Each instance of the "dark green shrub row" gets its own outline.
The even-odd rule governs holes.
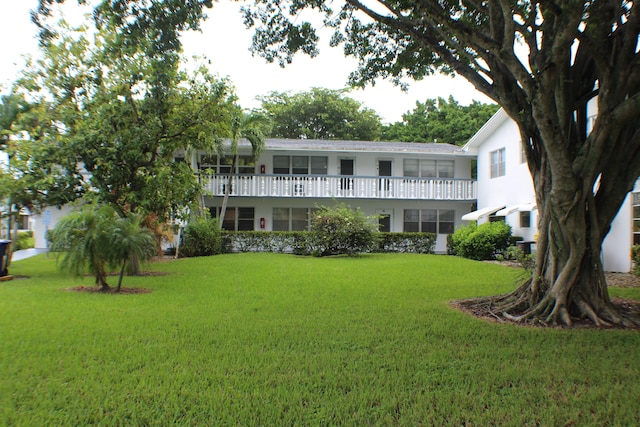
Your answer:
[[[380,233],[378,248],[378,252],[389,252],[412,253],[433,254],[435,249],[437,235],[433,233]]]
[[[635,245],[633,246],[632,247],[632,253],[633,269],[633,273],[640,276],[640,245]]]
[[[293,253],[303,255],[311,255],[317,248],[317,244],[312,233],[304,231],[278,232],[262,231],[249,231],[233,232],[223,231],[222,237],[225,242],[225,248],[240,252],[260,252]],[[366,252],[383,252],[420,253],[424,254],[434,253],[436,241],[436,235],[431,233],[376,233],[375,238],[375,245]]]
[[[477,260],[487,260],[494,259],[497,254],[504,253],[510,245],[512,238],[511,226],[503,222],[489,222],[478,226],[473,222],[466,226],[459,227],[447,240],[447,253],[453,255],[458,255],[467,258]]]
[[[311,250],[311,254],[315,256],[326,256],[344,254],[351,256],[361,253],[374,251],[377,246],[378,225],[376,221],[376,216],[368,217],[359,209],[353,209],[344,203],[340,203],[334,207],[322,207],[315,212],[311,220],[309,245]]]

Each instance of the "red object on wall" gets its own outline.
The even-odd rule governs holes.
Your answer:
[[[266,170],[266,168],[264,164],[262,165],[260,165],[260,172],[261,174],[265,174]]]
[[[265,218],[260,218],[259,222],[261,230],[262,229],[266,228],[265,227]]]

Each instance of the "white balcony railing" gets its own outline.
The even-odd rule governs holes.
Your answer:
[[[236,175],[231,177],[231,197],[287,197],[390,199],[445,200],[475,200],[477,196],[477,184],[475,180],[431,178],[385,177],[331,176],[325,175]],[[228,175],[203,176],[200,179],[205,191],[209,194],[215,196],[223,196],[229,179]]]

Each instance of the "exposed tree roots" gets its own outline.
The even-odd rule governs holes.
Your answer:
[[[515,290],[507,294],[497,296],[476,298],[452,302],[452,305],[477,317],[500,322],[507,322],[529,326],[570,327],[625,328],[640,330],[640,302],[618,299],[611,301],[590,301],[576,294],[567,304],[547,293],[537,300],[531,293],[530,279]]]

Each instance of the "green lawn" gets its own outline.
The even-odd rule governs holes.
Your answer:
[[[640,333],[634,331],[533,329],[489,323],[450,309],[447,301],[511,290],[519,270],[444,256],[410,255],[382,255],[324,259],[272,254],[236,254],[152,264],[151,270],[171,273],[164,276],[125,278],[124,287],[149,287],[151,294],[111,295],[68,292],[63,288],[93,284],[90,278],[77,282],[56,271],[55,261],[41,256],[12,264],[11,274],[31,277],[0,283],[0,425],[41,426],[128,425],[301,425],[404,426],[427,425],[581,425],[640,425]],[[640,289],[612,289],[612,293],[640,300]]]

